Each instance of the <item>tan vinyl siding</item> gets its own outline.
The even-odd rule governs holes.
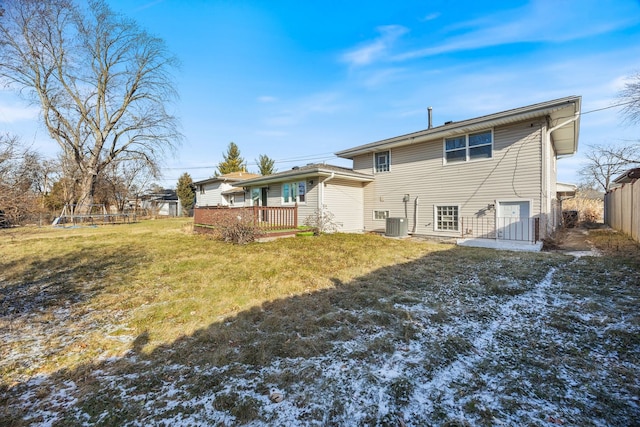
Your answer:
[[[196,202],[198,206],[212,206],[227,205],[226,200],[223,198],[222,193],[224,191],[232,188],[231,184],[221,182],[216,182],[203,184],[204,188],[204,194],[200,194],[200,185],[196,190]]]
[[[314,178],[306,180],[306,199],[304,203],[298,203],[298,223],[302,225],[307,217],[315,214],[318,207],[318,178]],[[295,180],[282,182],[269,185],[267,206],[294,206],[294,204],[282,204],[282,184],[292,182],[298,182],[301,180]],[[311,180],[314,184],[309,184]]]
[[[318,208],[318,178],[313,178],[306,181],[306,199],[305,203],[298,204],[298,222],[300,225],[304,224],[306,218],[315,214]],[[313,184],[310,184],[310,181],[313,181]]]
[[[268,189],[267,198],[267,206],[282,206],[282,189],[280,183],[276,183],[274,184],[270,184]]]
[[[363,155],[355,157],[353,160],[353,171],[368,174],[374,174],[373,165],[373,153],[368,153]]]
[[[334,221],[338,227],[337,231],[344,232],[362,232],[364,225],[363,220],[364,216],[363,205],[363,185],[362,183],[338,179],[330,179],[324,188],[324,200],[325,208],[334,215]]]
[[[374,221],[373,210],[388,210],[391,217],[406,215],[409,219],[409,230],[421,234],[455,235],[451,232],[439,232],[434,229],[434,205],[458,205],[460,217],[466,217],[487,215],[486,208],[497,200],[532,200],[531,213],[533,217],[540,213],[541,185],[541,124],[527,122],[493,129],[493,150],[491,159],[470,161],[443,165],[444,140],[440,139],[391,149],[391,172],[375,174],[375,182],[365,187],[364,208],[365,230],[384,230],[384,221]],[[371,154],[354,157],[354,167],[359,171],[369,171],[373,162]],[[418,214],[414,224],[416,197],[418,197]],[[405,204],[402,198],[409,194],[409,201]]]

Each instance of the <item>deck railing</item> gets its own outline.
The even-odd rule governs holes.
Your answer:
[[[483,217],[479,218],[475,217],[463,217],[460,220],[461,237],[466,238],[476,238],[495,239],[517,241],[530,241],[536,243],[540,240],[540,225],[539,218],[519,218],[501,217],[493,218]]]
[[[211,226],[213,227],[226,224],[230,220],[240,220],[251,221],[253,225],[265,231],[272,231],[294,229],[298,227],[297,214],[297,205],[290,207],[270,206],[237,207],[219,206],[194,208],[194,224],[199,225]]]

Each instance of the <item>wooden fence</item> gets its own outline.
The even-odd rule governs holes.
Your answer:
[[[640,241],[640,180],[635,180],[620,187],[608,191],[605,195],[605,204],[604,211],[605,223],[612,228],[623,232],[629,235],[636,241]]]
[[[242,207],[200,207],[194,208],[194,224],[197,225],[214,226],[213,227],[226,224],[229,220],[249,221],[255,226],[266,232],[293,229],[298,228],[298,210],[297,205],[292,207],[278,207],[264,206]]]

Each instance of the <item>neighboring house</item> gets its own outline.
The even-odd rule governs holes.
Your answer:
[[[140,199],[140,207],[155,216],[165,216],[174,217],[182,215],[182,206],[175,190],[164,190],[161,192],[144,194]]]
[[[480,237],[498,239],[533,241],[538,227],[538,238],[545,238],[561,223],[558,191],[566,192],[566,187],[557,188],[557,159],[577,152],[580,116],[581,96],[572,96],[462,121],[448,123],[421,131],[359,146],[335,153],[340,157],[352,160],[354,173],[373,175],[374,180],[362,187],[362,207],[354,200],[353,207],[364,212],[363,231],[383,231],[387,217],[407,217],[409,233],[445,237]]]
[[[364,195],[363,188],[374,180],[374,176],[367,173],[356,172],[350,169],[336,166],[321,164],[310,164],[302,167],[295,167],[290,170],[246,180],[239,183],[246,191],[245,206],[298,206],[298,223],[302,225],[307,217],[321,215],[326,212],[333,214],[333,221],[339,232],[362,232],[364,228]]]
[[[196,207],[215,206],[241,206],[245,203],[244,194],[244,190],[234,186],[238,182],[249,179],[259,177],[260,175],[244,172],[233,172],[228,174],[222,175],[199,181],[193,183],[196,193]]]

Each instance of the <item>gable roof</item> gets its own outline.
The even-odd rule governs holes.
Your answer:
[[[233,187],[229,189],[221,192],[221,194],[225,195],[238,194],[244,194],[245,192],[245,190],[241,187]]]
[[[365,182],[370,182],[374,180],[374,176],[353,171],[353,169],[330,165],[322,164],[310,164],[300,167],[295,167],[289,170],[255,178],[245,180],[238,184],[244,187],[251,186],[266,185],[272,183],[281,182],[293,179],[306,179],[320,176],[323,177],[328,177],[332,176],[354,181]]]
[[[577,151],[580,118],[581,96],[571,96],[558,99],[461,121],[455,122],[448,122],[443,125],[404,135],[378,141],[337,152],[337,156],[351,159],[355,156],[426,141],[430,141],[482,130],[492,127],[514,123],[527,120],[549,117],[548,125],[557,155],[572,155]]]
[[[216,176],[195,182],[193,182],[193,185],[200,185],[207,184],[220,181],[221,182],[238,182],[244,180],[261,176],[262,175],[245,172],[232,172],[227,174]]]

